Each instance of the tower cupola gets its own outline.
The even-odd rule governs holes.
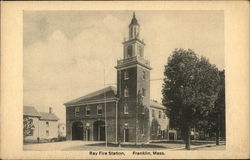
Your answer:
[[[140,25],[139,25],[135,15],[135,12],[133,12],[133,17],[129,26],[129,39],[132,39],[139,38],[140,29]]]

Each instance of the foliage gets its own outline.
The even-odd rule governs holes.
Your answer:
[[[210,64],[208,60],[204,57],[198,57],[192,50],[176,49],[173,53],[169,58],[167,63],[165,66],[164,77],[165,75],[162,92],[163,96],[163,105],[167,106],[167,114],[170,119],[170,128],[179,128],[182,130],[183,136],[187,136],[190,131],[190,127],[194,127],[200,120],[206,118],[213,110],[215,106],[215,102],[218,96],[219,86],[220,79],[219,72],[215,65]]]
[[[31,136],[33,133],[34,126],[33,123],[33,119],[30,118],[26,116],[24,116],[23,119],[23,137]]]

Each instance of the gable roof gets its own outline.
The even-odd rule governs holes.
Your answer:
[[[40,112],[41,116],[41,118],[39,119],[43,120],[47,120],[56,121],[60,119],[53,113],[41,112]]]
[[[117,89],[115,87],[111,86],[104,88],[88,94],[79,98],[75,99],[65,103],[64,105],[68,106],[69,105],[75,105],[84,104],[86,103],[98,101],[99,102],[104,102],[104,92],[106,95],[106,100],[110,100],[111,99],[116,100],[117,96]],[[166,107],[154,100],[150,100],[150,107],[161,109],[166,109]]]
[[[36,111],[35,107],[31,106],[23,106],[23,115],[30,116],[41,117],[41,116],[37,110]]]
[[[104,101],[104,97],[106,97],[106,100],[114,99],[116,98],[117,90],[115,87],[111,86],[104,88],[88,94],[79,98],[75,99],[65,103],[64,105],[69,105],[82,104],[91,102],[96,101]],[[105,96],[104,94],[105,92]]]

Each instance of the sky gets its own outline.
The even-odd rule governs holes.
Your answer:
[[[65,122],[65,107],[63,104],[71,100],[82,96],[96,90],[104,88],[104,76],[105,78],[105,84],[116,84],[116,68],[117,60],[123,58],[123,47],[122,43],[124,39],[128,39],[128,27],[134,11],[25,11],[23,17],[23,65],[24,105],[33,106],[40,112],[48,112],[48,108],[52,107],[55,114],[60,118],[60,122]],[[135,11],[136,17],[140,25],[140,36],[146,44],[144,51],[145,58],[149,60],[153,69],[151,71],[151,79],[156,79],[163,78],[164,65],[167,63],[167,59],[175,48],[193,49],[198,55],[206,57],[221,70],[225,68],[224,55],[224,18],[223,11]],[[161,91],[163,80],[151,81],[151,98],[161,102]]]

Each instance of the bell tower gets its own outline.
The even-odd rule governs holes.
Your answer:
[[[118,111],[119,121],[119,133],[121,141],[138,142],[143,141],[147,141],[149,135],[147,131],[147,127],[149,127],[145,118],[147,118],[146,111],[150,104],[150,72],[151,68],[150,66],[150,62],[144,58],[144,50],[145,44],[140,38],[140,26],[136,18],[135,12],[128,27],[129,33],[128,40],[123,42],[123,59],[117,61],[117,66],[115,67],[117,70],[117,96],[119,99]],[[138,100],[143,104],[139,106]]]

